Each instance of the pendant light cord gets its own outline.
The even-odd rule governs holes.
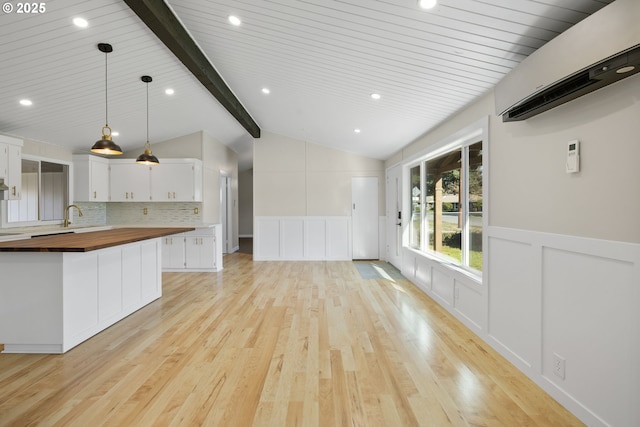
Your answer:
[[[108,84],[107,57],[108,53],[106,52],[105,52],[105,116],[106,126],[108,126]]]
[[[147,81],[146,84],[146,120],[147,124],[146,131],[146,145],[150,144],[149,143],[149,93],[148,89],[149,85]]]

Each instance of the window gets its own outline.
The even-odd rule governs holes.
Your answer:
[[[17,223],[34,224],[44,221],[61,221],[64,217],[64,210],[68,203],[69,198],[68,189],[68,165],[41,160],[32,160],[22,158],[22,187],[20,200],[8,200],[7,205],[7,223]]]
[[[410,168],[411,220],[409,236],[409,246],[428,252],[434,252],[453,262],[477,271],[482,271],[483,191],[483,159],[482,141],[465,144],[460,144],[432,158],[428,157]]]

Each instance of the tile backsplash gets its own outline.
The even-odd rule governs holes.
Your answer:
[[[133,202],[76,202],[75,204],[82,210],[83,216],[79,216],[77,210],[71,209],[69,213],[71,222],[74,226],[82,226],[130,224],[197,224],[202,222],[202,202],[169,202],[155,203]]]
[[[106,224],[113,224],[190,224],[202,222],[202,203],[198,202],[169,202],[155,203],[133,202],[111,202],[106,204]]]
[[[78,202],[74,203],[82,210],[83,215],[82,217],[78,216],[78,212],[74,209],[70,209],[71,221],[74,225],[81,226],[105,225],[107,220],[106,213],[107,212],[106,203],[95,202],[85,203]]]

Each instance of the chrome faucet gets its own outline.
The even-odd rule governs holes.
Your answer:
[[[67,206],[65,210],[65,216],[64,220],[63,227],[68,227],[70,223],[69,218],[69,212],[70,208],[76,208],[80,217],[84,216],[81,210],[77,205],[73,204],[68,206]]]

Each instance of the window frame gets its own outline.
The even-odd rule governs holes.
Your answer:
[[[41,162],[53,163],[67,166],[67,194],[68,198],[67,203],[72,203],[73,197],[73,179],[74,177],[73,162],[71,161],[23,153],[20,160],[28,160],[38,163],[38,198],[42,197],[42,183]],[[8,222],[8,200],[2,200],[0,204],[0,227],[5,229],[38,226],[55,226],[63,224],[63,220],[44,220],[40,219],[33,221],[18,221]],[[38,210],[38,219],[41,215],[39,205]]]
[[[489,182],[488,178],[489,150],[489,142],[488,133],[489,117],[487,116],[417,154],[411,159],[403,164],[403,175],[409,184],[404,186],[403,193],[405,197],[404,209],[408,212],[402,216],[410,219],[412,210],[410,188],[410,170],[416,166],[420,167],[421,182],[420,195],[420,230],[421,238],[419,247],[412,247],[409,243],[409,235],[411,231],[407,228],[403,239],[403,246],[407,249],[416,251],[443,264],[462,271],[467,275],[474,277],[481,283],[487,268],[487,236],[489,220]],[[461,150],[461,167],[460,180],[464,180],[464,189],[460,196],[460,200],[464,213],[461,226],[462,240],[462,261],[447,256],[428,247],[428,235],[425,204],[426,192],[425,184],[427,171],[426,166],[427,162],[457,150]],[[471,240],[469,236],[470,228],[469,220],[470,212],[469,201],[470,197],[468,181],[469,175],[469,147],[482,141],[482,252],[482,270],[478,270],[470,266],[470,250]]]

